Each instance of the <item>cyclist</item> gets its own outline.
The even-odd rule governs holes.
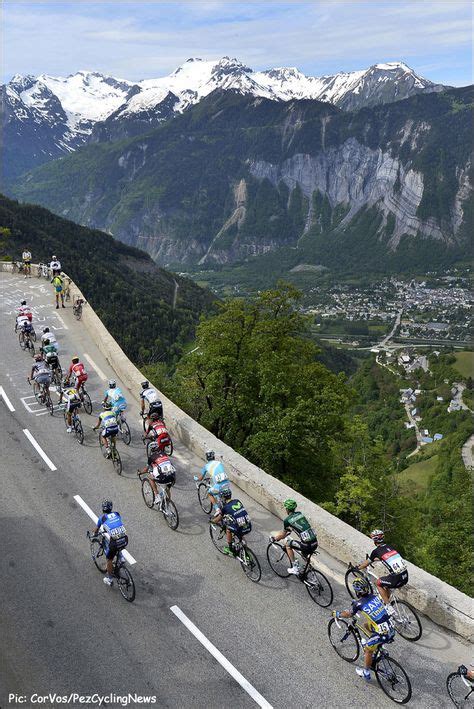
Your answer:
[[[71,377],[74,377],[74,385],[79,393],[79,395],[84,386],[84,383],[88,380],[88,375],[83,364],[77,355],[73,355],[66,379],[66,383],[69,383]]]
[[[208,495],[210,499],[215,511],[217,511],[217,500],[222,490],[230,488],[230,482],[225,471],[223,463],[215,460],[215,452],[209,449],[205,454],[207,463],[202,468],[200,475],[193,476],[196,482],[201,481],[206,476],[208,476],[210,480],[210,486],[208,491]]]
[[[53,277],[57,275],[60,275],[61,269],[61,264],[55,255],[53,255],[49,267],[51,269],[52,275]]]
[[[50,282],[53,284],[55,291],[56,305],[56,309],[59,309],[59,298],[61,298],[61,302],[62,308],[65,308],[64,302],[63,281],[60,275],[53,270],[53,276]]]
[[[51,370],[56,370],[59,366],[59,360],[56,347],[50,343],[49,339],[45,339],[42,343],[42,347],[40,347],[40,351],[43,355],[46,362]]]
[[[299,562],[295,557],[293,549],[297,549],[301,553],[303,557],[308,557],[317,549],[318,545],[317,536],[311,525],[303,513],[297,511],[297,502],[291,498],[284,501],[284,507],[288,513],[287,517],[283,520],[284,530],[277,532],[273,532],[270,537],[270,541],[279,541],[285,539],[285,547],[292,566],[286,570],[291,574],[299,575],[301,571]],[[293,531],[300,537],[296,540],[289,537]]]
[[[116,417],[120,412],[124,412],[127,407],[127,402],[123,393],[121,389],[117,385],[115,380],[111,379],[108,383],[108,388],[105,392],[103,403],[110,402],[113,413]]]
[[[103,514],[98,518],[93,534],[97,535],[100,531],[103,535],[104,541],[104,551],[107,561],[107,572],[103,580],[106,585],[112,586],[114,574],[113,563],[115,556],[128,546],[128,537],[120,513],[113,511],[113,503],[109,500],[103,500],[102,505],[102,510]]]
[[[369,584],[365,578],[356,578],[352,583],[356,599],[352,601],[351,609],[346,611],[332,611],[334,618],[350,618],[357,615],[357,626],[366,637],[361,639],[361,643],[364,650],[364,668],[356,668],[357,675],[370,682],[373,654],[380,644],[393,641],[395,631],[385,607],[378,596],[370,592]]]
[[[23,330],[25,332],[30,332],[34,329],[29,319],[26,314],[19,314],[16,319],[15,331],[19,330]]]
[[[171,440],[169,433],[162,419],[156,413],[152,413],[147,419],[144,438],[145,439],[156,441],[156,442],[162,452],[166,446],[170,444]]]
[[[371,532],[370,536],[376,546],[367,559],[356,567],[361,570],[366,568],[369,564],[378,561],[382,563],[389,573],[377,579],[377,586],[381,597],[387,608],[389,614],[393,614],[394,610],[390,605],[390,589],[400,588],[408,583],[408,572],[406,563],[399,553],[392,547],[384,542],[384,531],[377,529]]]
[[[151,418],[151,414],[156,414],[163,421],[163,406],[156,389],[150,386],[149,382],[146,380],[141,383],[142,390],[140,394],[141,415],[144,416],[145,412],[145,404],[148,403],[148,409],[147,416]]]
[[[51,373],[46,363],[43,359],[41,354],[36,354],[34,357],[34,363],[32,367],[30,375],[30,379],[33,380],[40,385],[44,385],[49,395],[49,388],[52,380]]]
[[[108,438],[112,437],[113,439],[118,433],[118,427],[116,417],[112,410],[112,404],[108,401],[102,403],[103,410],[99,415],[97,425],[92,429],[95,430],[102,428],[100,433],[102,442],[107,447],[107,453],[106,457],[110,458],[110,448]]]
[[[30,252],[28,247],[23,251],[22,255],[23,265],[24,269],[25,277],[30,276],[31,278],[31,263],[32,257],[31,252]]]
[[[215,516],[211,519],[212,523],[217,524],[222,522],[225,526],[226,532],[227,546],[223,547],[223,552],[231,556],[235,556],[238,550],[233,543],[234,536],[237,537],[238,542],[242,541],[242,537],[250,532],[252,528],[251,520],[243,504],[237,499],[233,499],[230,488],[224,488],[220,494],[220,501],[217,508]]]
[[[30,308],[26,304],[26,300],[22,300],[18,309],[18,313],[16,317],[16,321],[15,330],[16,331],[20,325],[19,320],[21,318],[27,318],[30,323],[32,322],[32,314]]]
[[[80,408],[82,403],[78,392],[76,388],[71,386],[67,386],[65,380],[64,385],[68,388],[61,389],[59,404],[62,404],[63,397],[66,401],[66,415],[68,427],[67,428],[67,432],[70,433],[72,432],[72,414],[75,410]]]
[[[157,487],[157,483],[166,487],[166,492],[168,499],[171,499],[171,487],[175,484],[176,478],[176,471],[168,456],[164,455],[157,443],[151,443],[148,452],[148,465],[142,469],[142,473],[149,473],[149,479],[155,495],[155,504],[159,505],[160,501],[160,494]]]
[[[42,332],[41,339],[42,344],[47,339],[49,340],[49,344],[54,346],[56,350],[57,354],[59,351],[59,345],[56,338],[55,334],[51,332],[49,327],[45,327]]]

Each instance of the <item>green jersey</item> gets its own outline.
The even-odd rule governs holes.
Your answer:
[[[303,543],[310,544],[317,541],[317,538],[315,533],[305,516],[301,512],[295,511],[289,515],[284,521],[284,529],[296,532]]]

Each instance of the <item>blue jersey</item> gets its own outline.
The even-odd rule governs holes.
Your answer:
[[[117,540],[126,536],[126,530],[122,520],[121,515],[117,512],[111,512],[100,516],[97,521],[97,526],[102,531],[108,534],[112,540]]]
[[[123,410],[127,407],[127,403],[122,391],[118,386],[113,388],[109,388],[105,393],[105,397],[109,399],[112,404],[115,411],[119,410]]]
[[[353,601],[351,607],[352,615],[359,614],[362,620],[367,624],[371,631],[380,635],[391,635],[393,630],[391,622],[385,606],[379,597],[373,594],[371,594]]]
[[[234,499],[221,506],[221,512],[225,525],[233,532],[239,535],[243,535],[248,533],[251,531],[252,527],[249,515],[241,502],[236,499]]]
[[[221,483],[228,483],[229,481],[222,462],[213,460],[214,461],[210,461],[203,467],[201,472],[203,477],[208,476],[212,487]]]

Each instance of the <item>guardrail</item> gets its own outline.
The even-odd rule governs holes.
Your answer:
[[[320,546],[332,556],[342,562],[361,560],[372,547],[370,539],[250,462],[218,439],[161,393],[167,424],[173,436],[180,440],[184,445],[203,460],[206,449],[218,450],[222,455],[230,479],[253,499],[278,517],[283,519],[283,501],[288,497],[292,497],[317,531]],[[399,595],[437,623],[467,639],[474,638],[473,599],[413,564],[408,563],[410,583],[399,591]],[[128,358],[89,304],[83,309],[82,322],[92,339],[133,398],[138,402],[141,382],[146,378]],[[73,280],[70,287],[79,296],[87,300]],[[11,264],[0,261],[0,270],[12,272]]]

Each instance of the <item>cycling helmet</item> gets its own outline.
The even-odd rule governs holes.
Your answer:
[[[37,361],[42,361],[42,355],[38,353],[36,355],[35,353],[34,360]]]
[[[362,597],[370,594],[370,588],[368,582],[364,577],[358,577],[353,580],[352,585],[355,594],[358,599]]]
[[[116,386],[116,381],[112,379],[111,378],[108,382],[109,387],[111,388],[115,388]]]
[[[295,500],[291,499],[287,499],[286,501],[285,499],[284,505],[285,509],[289,512],[293,512],[295,511],[297,507],[297,503]]]
[[[43,342],[44,346],[48,346],[50,344],[50,340],[49,339],[45,339]]]
[[[211,450],[207,450],[205,454],[206,460],[209,461],[215,460],[215,452]]]
[[[371,538],[375,544],[380,544],[384,542],[384,533],[382,530],[376,529],[371,532],[370,535]]]
[[[146,389],[149,388],[149,382],[147,381],[143,381],[141,384],[142,389]]]
[[[224,488],[220,493],[220,499],[221,497],[222,501],[227,502],[232,498],[232,494],[230,489],[228,488]]]
[[[26,306],[26,300],[22,300],[20,304],[22,306]]]
[[[75,354],[72,358],[72,363],[74,363],[74,364],[79,362],[79,357],[76,355]]]
[[[160,452],[160,446],[155,442],[153,442],[149,444],[148,449],[148,454],[150,455],[155,453]]]
[[[43,330],[43,335],[46,335],[47,332],[49,332],[49,327],[44,327]]]
[[[112,403],[108,401],[102,403],[102,408],[105,410],[111,410],[112,408]]]
[[[113,508],[113,504],[112,501],[105,499],[102,502],[102,509],[103,513],[109,513],[111,512]]]

